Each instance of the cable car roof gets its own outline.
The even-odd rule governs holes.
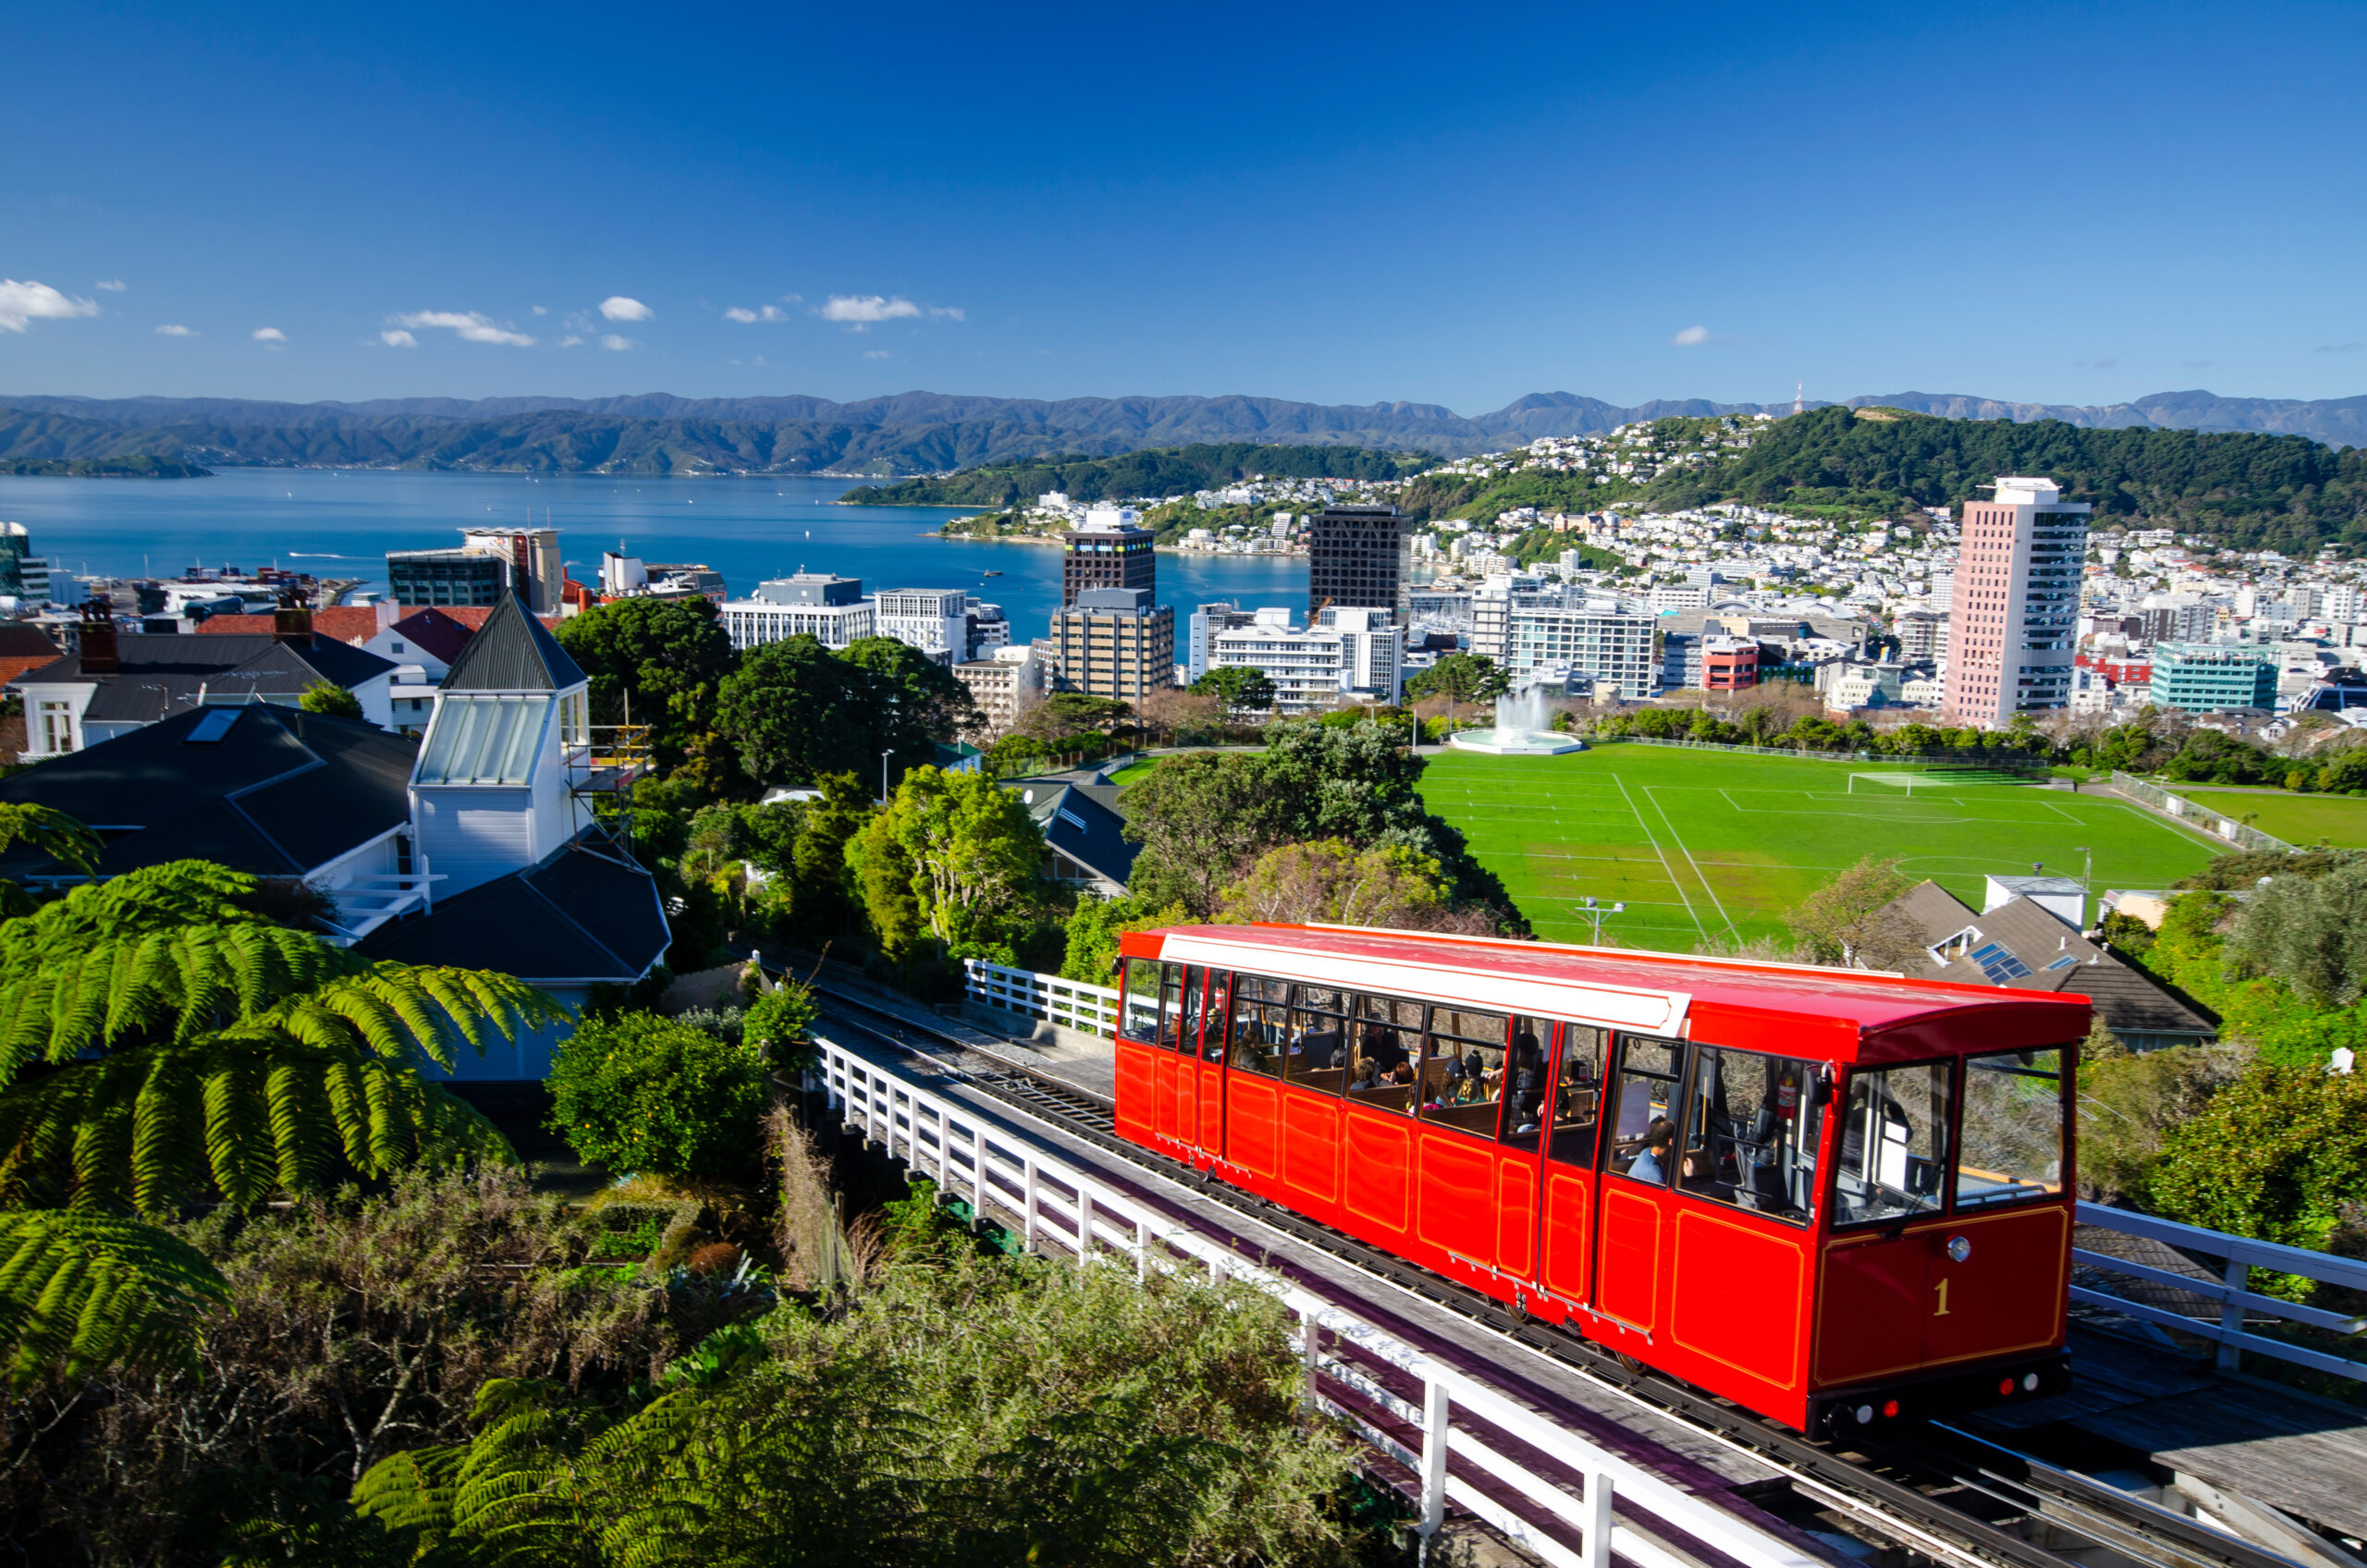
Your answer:
[[[1125,937],[1123,951],[1178,962],[1406,997],[1438,999],[1743,1048],[1870,1065],[1977,1051],[2053,1047],[2080,1041],[2090,1029],[2088,998],[1843,969],[1457,936],[1325,925],[1227,925],[1169,927]]]

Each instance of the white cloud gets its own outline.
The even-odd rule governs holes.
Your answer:
[[[573,334],[570,334],[562,338],[558,346],[561,349],[568,349],[581,345],[585,340],[581,337]]]
[[[393,348],[416,349],[419,341],[411,332],[399,329],[389,329],[380,332],[379,338],[383,345]]]
[[[158,325],[154,330],[157,335],[174,337],[190,337],[200,335],[183,325],[168,324]]]
[[[859,331],[874,324],[898,319],[921,317],[925,312],[922,307],[901,297],[831,295],[816,312],[825,320],[850,325]]]
[[[891,358],[891,354],[886,350],[868,350],[862,356],[866,360],[882,360]]]
[[[726,309],[722,313],[727,320],[742,324],[784,322],[790,318],[789,313],[773,305],[767,304],[755,309],[736,306]]]
[[[100,308],[95,301],[70,297],[41,282],[0,279],[0,331],[22,333],[32,319],[65,319],[97,315]]]
[[[1709,328],[1702,325],[1695,325],[1680,330],[1672,339],[1673,345],[1684,347],[1698,346],[1709,342],[1712,336]]]
[[[544,316],[548,313],[546,307],[537,305],[531,308],[531,312],[536,316]]]
[[[599,340],[602,348],[613,351],[626,351],[635,347],[635,341],[623,336],[613,334],[603,334]]]
[[[122,279],[109,279],[97,281],[93,286],[100,290],[119,293],[125,291],[127,287]]]
[[[929,307],[929,316],[939,318],[946,318],[957,321],[966,321],[965,313],[961,308],[940,307]]]
[[[284,344],[288,340],[284,332],[275,327],[265,327],[256,329],[251,336],[255,342]]]
[[[602,300],[598,308],[603,317],[614,322],[641,322],[653,319],[655,312],[650,307],[636,300],[618,294]]]
[[[482,313],[430,311],[399,314],[389,319],[405,329],[435,328],[450,329],[464,341],[520,347],[533,347],[536,340],[532,337],[501,327]]]

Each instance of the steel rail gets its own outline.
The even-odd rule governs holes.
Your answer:
[[[1599,1388],[1773,1469],[1810,1501],[1836,1509],[1899,1545],[1961,1568],[2075,1568],[2077,1560],[2031,1542],[1933,1492],[1959,1489],[2058,1530],[2079,1535],[2144,1568],[2303,1568],[2292,1560],[2079,1475],[1951,1427],[1931,1423],[1932,1440],[1873,1445],[1857,1457],[1631,1362],[1557,1325],[1545,1323],[1372,1245],[1115,1134],[1114,1104],[1059,1077],[1002,1059],[957,1035],[874,1001],[815,982],[812,988],[830,1004],[886,1019],[894,1032],[847,1018],[853,1026],[1077,1137],[1340,1259],[1392,1286],[1544,1356]],[[984,1072],[946,1062],[942,1049],[994,1063]],[[904,1030],[928,1037],[929,1047],[903,1038]],[[2021,1470],[2018,1476],[1997,1473],[2000,1461]]]

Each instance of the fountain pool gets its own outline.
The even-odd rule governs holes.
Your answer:
[[[1496,720],[1493,729],[1459,731],[1450,734],[1448,744],[1458,749],[1499,755],[1552,755],[1585,750],[1585,742],[1576,737],[1552,729],[1544,687],[1532,685],[1517,694],[1508,694],[1496,699]]]

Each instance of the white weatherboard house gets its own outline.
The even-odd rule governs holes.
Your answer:
[[[301,880],[331,900],[331,938],[371,958],[509,972],[579,1007],[594,986],[638,981],[664,956],[670,937],[654,879],[593,821],[589,795],[597,784],[587,724],[585,677],[540,624],[511,598],[497,607],[437,686],[424,741],[357,721],[324,717],[272,704],[192,706],[0,780],[0,802],[52,805],[98,828],[106,841],[95,870],[102,878],[178,859],[206,859],[262,877]],[[456,1078],[501,1082],[542,1079],[561,1030],[460,1059]],[[80,873],[22,847],[0,858],[0,875],[40,884],[80,880]]]

